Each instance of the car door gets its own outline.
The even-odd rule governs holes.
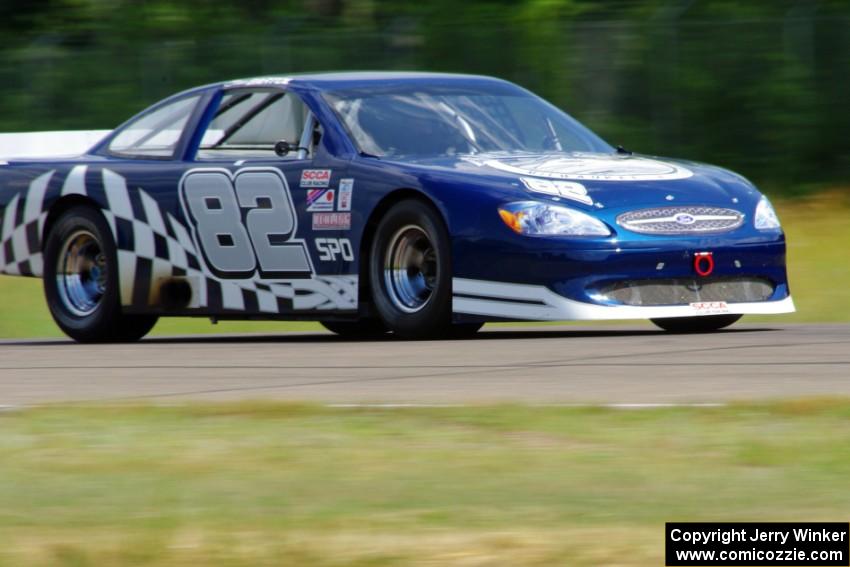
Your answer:
[[[354,311],[357,303],[356,276],[349,273],[355,254],[345,233],[350,224],[351,183],[345,178],[346,164],[321,151],[321,127],[307,105],[294,93],[277,88],[261,87],[255,88],[237,87],[223,89],[207,113],[206,123],[199,129],[197,149],[179,186],[179,194],[201,256],[209,273],[227,289],[235,285],[243,292],[243,310],[249,312],[304,316],[315,313]]]

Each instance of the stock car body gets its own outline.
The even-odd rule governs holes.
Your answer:
[[[727,326],[744,314],[786,313],[794,310],[786,277],[784,236],[770,203],[751,183],[733,172],[704,164],[636,155],[610,146],[571,117],[519,86],[490,77],[419,73],[333,73],[240,80],[198,87],[163,100],[117,128],[83,155],[69,158],[10,159],[0,162],[0,273],[43,277],[47,303],[58,326],[78,341],[132,340],[142,337],[160,316],[317,320],[341,334],[380,334],[390,331],[403,337],[458,336],[476,331],[485,321],[649,319],[672,331],[709,331]]]

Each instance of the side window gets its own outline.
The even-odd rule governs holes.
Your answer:
[[[198,160],[210,159],[255,157],[260,158],[275,158],[274,146],[276,142],[284,140],[295,146],[299,145],[309,110],[295,94],[276,90],[261,90],[241,89],[226,93],[222,98],[214,117],[203,136],[197,155]],[[294,159],[298,157],[298,152],[292,152],[283,158]]]
[[[130,156],[171,157],[189,119],[199,100],[200,96],[192,96],[174,102],[145,115],[127,125],[123,129],[111,142],[108,149],[111,153]]]

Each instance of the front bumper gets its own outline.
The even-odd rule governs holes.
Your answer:
[[[591,241],[521,237],[455,242],[453,311],[462,319],[466,316],[521,320],[597,320],[684,317],[715,314],[768,314],[794,312],[786,272],[786,249],[783,235],[750,233],[741,229],[733,234],[683,238],[637,237],[629,239]],[[713,269],[707,276],[697,272],[695,256],[711,254]]]
[[[790,295],[778,300],[744,303],[702,302],[686,305],[656,306],[606,305],[576,301],[560,295],[544,286],[454,278],[453,283],[453,309],[454,313],[500,319],[549,321],[570,320],[613,320],[688,317],[724,314],[778,314],[795,312],[795,306]]]

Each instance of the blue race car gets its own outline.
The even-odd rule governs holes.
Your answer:
[[[48,160],[22,159],[0,162],[0,267],[2,273],[42,277],[49,309],[63,332],[82,342],[134,340],[146,335],[160,316],[202,316],[214,319],[315,319],[336,333],[359,336],[392,333],[407,338],[462,336],[476,332],[485,321],[650,319],[664,329],[679,332],[711,331],[726,327],[744,315],[793,312],[786,274],[784,233],[769,201],[741,176],[714,166],[635,155],[612,147],[557,108],[514,84],[489,77],[422,73],[332,73],[240,80],[195,88],[159,102],[111,132],[83,156]]]

